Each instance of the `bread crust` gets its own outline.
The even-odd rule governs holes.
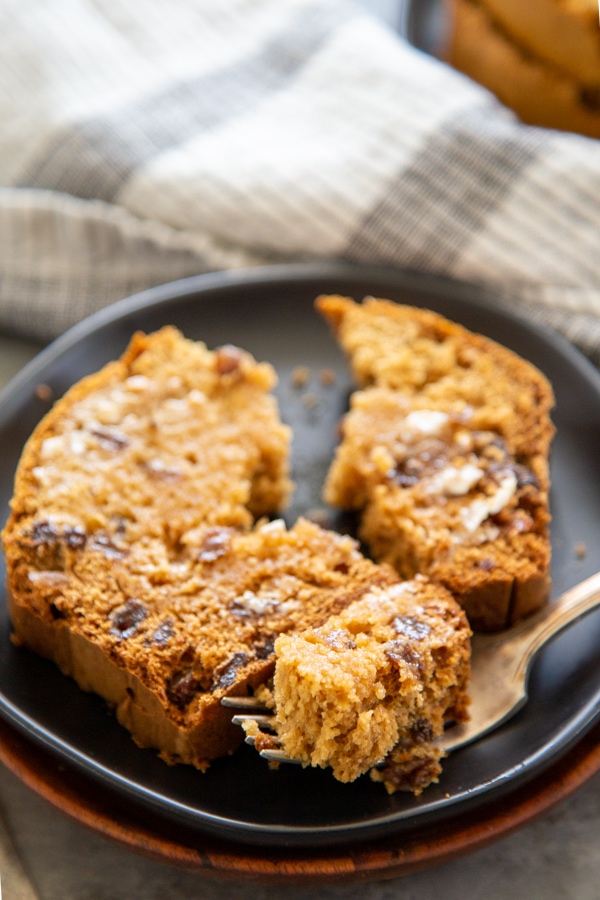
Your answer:
[[[234,752],[242,740],[240,728],[231,724],[231,710],[221,706],[220,697],[206,697],[202,699],[203,709],[198,711],[195,723],[189,724],[175,721],[156,695],[135,675],[109,658],[96,643],[70,628],[65,622],[47,623],[29,608],[17,602],[12,592],[7,590],[7,599],[16,643],[55,663],[64,675],[72,678],[83,691],[95,693],[104,699],[114,711],[119,723],[128,730],[139,747],[157,749],[168,764],[187,763],[206,771],[211,760]],[[254,687],[271,676],[273,663],[263,666],[236,684],[236,692],[244,696]]]

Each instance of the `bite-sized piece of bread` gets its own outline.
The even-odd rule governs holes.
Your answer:
[[[400,788],[418,793],[440,774],[442,752],[434,745],[448,720],[459,721],[466,717],[471,633],[463,610],[445,589],[418,576],[413,580],[373,589],[319,627],[280,636],[275,643],[276,657],[273,693],[277,733],[285,754],[310,766],[331,767],[335,778],[347,783],[381,763],[382,769],[373,773],[376,780],[384,781],[390,793]],[[387,758],[395,747],[396,758]]]
[[[345,297],[320,297],[316,305],[331,324],[350,360],[357,380],[367,388],[352,395],[350,410],[343,422],[342,440],[326,480],[325,499],[332,504],[361,512],[360,533],[376,559],[390,562],[405,579],[420,571],[446,586],[464,607],[474,630],[497,631],[523,618],[546,602],[550,589],[549,482],[548,457],[553,428],[550,418],[553,396],[549,383],[535,367],[505,348],[430,311],[369,299],[358,305]]]
[[[503,1],[447,0],[449,29],[442,55],[446,61],[492,92],[527,124],[575,132],[594,138],[600,137],[600,42],[597,4],[592,28],[591,2],[575,3],[556,2],[545,4],[524,2],[505,5]],[[545,18],[546,28],[530,27],[531,21]],[[546,18],[541,6],[553,7]]]

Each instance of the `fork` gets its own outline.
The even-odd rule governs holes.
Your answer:
[[[527,703],[529,673],[537,653],[563,630],[600,606],[600,571],[564,593],[545,608],[508,630],[492,634],[475,634],[472,639],[469,720],[449,727],[435,742],[436,746],[448,753],[476,741],[497,728],[515,715]],[[273,712],[259,705],[253,697],[224,697],[221,704],[238,710],[231,720],[235,724],[241,725],[253,720],[262,729],[275,732]],[[277,746],[259,751],[261,756],[277,762],[299,762],[290,758]],[[255,739],[250,735],[245,740],[253,745]],[[275,734],[270,739],[275,746],[278,740]]]

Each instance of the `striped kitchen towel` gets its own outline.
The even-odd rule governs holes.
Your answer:
[[[0,0],[0,326],[34,338],[51,338],[87,314],[145,287],[204,271],[274,262],[329,259],[388,264],[494,286],[508,302],[562,331],[599,363],[600,359],[600,142],[522,125],[488,93],[438,61],[412,47],[366,9],[342,0],[145,0]]]

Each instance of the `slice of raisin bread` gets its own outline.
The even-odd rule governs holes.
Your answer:
[[[375,780],[383,781],[390,792],[400,789],[419,793],[440,775],[442,753],[435,743],[447,721],[462,721],[466,716],[471,634],[464,611],[444,588],[418,576],[413,580],[372,589],[321,626],[280,636],[275,643],[276,661],[273,690],[277,734],[285,754],[310,766],[331,767],[335,778],[348,783],[371,769]]]
[[[462,603],[474,630],[494,631],[509,626],[545,603],[550,589],[549,490],[548,456],[553,430],[550,418],[553,396],[549,383],[536,368],[507,349],[432,312],[369,298],[360,304],[338,296],[320,297],[316,305],[331,325],[348,355],[357,381],[365,389],[355,392],[343,424],[343,437],[331,467],[325,489],[325,500],[341,507],[361,511],[360,533],[376,559],[390,562],[405,579],[422,572],[447,587]]]
[[[16,475],[11,514],[3,534],[11,608],[17,640],[53,658],[86,688],[93,688],[119,707],[119,714],[142,743],[153,743],[172,755],[191,756],[199,761],[219,751],[221,737],[199,737],[195,745],[185,748],[190,697],[186,679],[199,665],[186,634],[186,596],[205,606],[210,603],[201,589],[208,560],[228,552],[230,529],[247,529],[257,517],[284,504],[291,486],[288,475],[289,429],[281,423],[272,390],[276,377],[271,365],[255,362],[249,354],[228,345],[213,352],[168,327],[151,336],[136,334],[122,358],[76,384],[43,419],[26,445]],[[212,670],[228,663],[245,640],[235,634],[230,654],[227,644],[207,662],[212,668],[200,678],[198,690],[211,688]],[[215,716],[207,703],[206,708],[207,733]]]

